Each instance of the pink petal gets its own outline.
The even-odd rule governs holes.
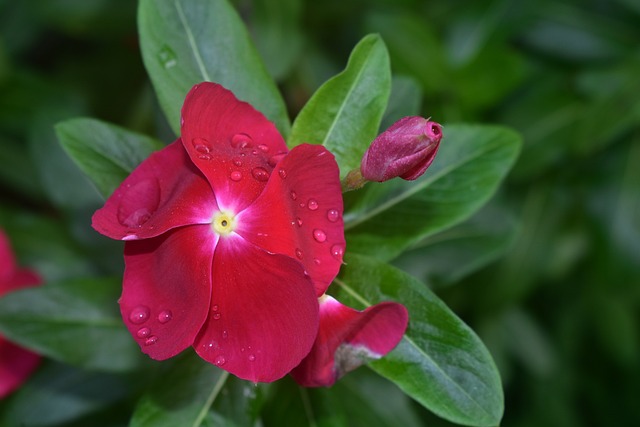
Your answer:
[[[16,263],[14,255],[11,248],[9,240],[4,231],[0,230],[0,294],[2,293],[5,284],[9,282],[10,279],[13,275],[16,268]]]
[[[346,373],[373,359],[378,359],[393,349],[401,339],[407,326],[408,316],[406,308],[398,303],[384,302],[370,307],[363,311],[358,311],[343,305],[329,295],[321,297],[320,308],[320,326],[317,338],[309,355],[291,373],[296,382],[306,387],[330,386]]]
[[[255,382],[272,382],[282,377],[298,364],[309,351],[316,336],[318,325],[318,304],[313,287],[299,263],[285,256],[265,252],[236,235],[220,239],[214,258],[213,277],[213,290],[208,320],[194,344],[194,348],[201,357],[241,378]]]
[[[0,399],[6,396],[22,384],[37,367],[40,361],[40,356],[10,342],[0,336]]]
[[[125,243],[125,270],[122,296],[119,302],[124,322],[132,335],[141,347],[142,351],[154,359],[161,360],[174,356],[192,344],[197,334],[207,317],[211,295],[211,272],[212,260],[217,240],[217,236],[208,225],[195,225],[176,229],[155,238]]]
[[[301,262],[313,281],[318,296],[322,295],[337,274],[341,265],[345,246],[342,196],[339,178],[339,170],[333,155],[322,146],[305,144],[296,147],[277,164],[276,169],[263,194],[248,208],[239,214],[237,232],[251,242],[269,252],[287,255]]]
[[[205,82],[194,86],[187,96],[182,111],[182,140],[193,162],[204,174],[213,188],[221,208],[239,212],[252,202],[262,191],[278,159],[287,152],[286,144],[273,123],[269,121],[249,104],[238,100],[232,92],[217,84]]]
[[[157,236],[172,228],[190,224],[202,224],[210,222],[213,214],[217,209],[216,201],[209,184],[191,162],[180,141],[178,140],[150,156],[133,171],[106,201],[105,206],[96,212],[92,219],[92,225],[98,232],[114,239],[129,240],[143,239]]]

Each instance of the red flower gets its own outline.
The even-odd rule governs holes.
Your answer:
[[[317,297],[322,295],[339,270],[345,246],[339,171],[333,155],[321,146],[303,144],[289,151],[274,125],[247,103],[237,100],[231,92],[216,84],[202,83],[194,87],[187,96],[182,111],[182,137],[164,149],[151,155],[127,178],[93,217],[93,228],[109,237],[126,241],[124,253],[126,266],[120,307],[127,327],[144,352],[154,359],[167,359],[191,345],[202,358],[244,379],[267,382],[282,378],[309,353],[318,331],[319,317]]]
[[[442,128],[440,124],[417,116],[411,116],[403,118],[396,122],[375,139],[365,153],[361,162],[361,174],[366,180],[381,182],[397,177],[407,180],[414,180],[420,177],[427,169],[433,161],[437,153],[442,136]]]
[[[384,302],[370,307],[363,311],[358,311],[343,305],[332,297],[327,295],[320,298],[320,327],[316,341],[309,355],[291,373],[293,377],[300,385],[308,387],[331,386],[341,377],[348,372],[371,360],[379,359],[393,349],[401,339],[407,326],[408,316],[406,308],[400,304],[392,302]]]
[[[4,397],[21,385],[36,368],[40,361],[40,356],[15,344],[0,336],[0,398]],[[4,232],[0,229],[0,296],[15,290],[38,285],[41,281],[40,277],[30,270],[18,268],[8,240]]]

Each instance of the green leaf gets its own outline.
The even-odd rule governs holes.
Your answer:
[[[393,264],[417,278],[424,278],[426,282],[439,285],[449,285],[457,282],[466,276],[494,261],[501,256],[511,247],[516,235],[516,223],[510,212],[494,203],[490,203],[471,218],[463,223],[439,233],[430,236],[424,239],[394,260]]]
[[[229,375],[215,366],[200,359],[192,352],[188,352],[180,357],[167,371],[163,372],[142,397],[136,407],[130,425],[132,427],[167,427],[182,426],[197,427],[202,426],[209,415],[210,407],[219,395]]]
[[[369,145],[376,135],[389,98],[391,79],[389,60],[386,48],[381,38],[376,35],[368,35],[359,42],[352,52],[345,70],[328,81],[317,90],[299,114],[294,123],[288,144],[291,148],[302,143],[321,144],[334,154],[340,169],[340,174],[343,178],[350,170],[359,167],[362,156]]]
[[[124,326],[116,302],[121,290],[120,280],[108,279],[80,279],[61,283],[50,283],[42,286],[24,289],[5,295],[0,301],[0,332],[11,340],[59,361],[89,369],[108,371],[123,371],[136,368],[142,359],[141,352]]]
[[[499,424],[504,408],[502,387],[499,374],[489,353],[476,334],[422,283],[404,273],[377,260],[349,254],[332,291],[343,303],[360,309],[388,300],[395,300],[405,305],[409,312],[409,326],[403,339],[393,351],[381,359],[370,363],[374,370],[395,383],[407,394],[436,414],[450,421],[471,426],[494,426]]]
[[[197,83],[208,81],[219,83],[235,93],[239,99],[249,102],[276,125],[286,139],[290,125],[284,101],[261,60],[239,16],[226,0],[171,0],[167,1],[141,0],[139,6],[138,24],[143,61],[153,84],[161,106],[175,134],[180,135],[180,112],[187,92]]]
[[[520,137],[514,132],[503,127],[472,125],[450,125],[444,127],[444,137],[435,161],[421,178],[411,182],[394,179],[381,184],[371,183],[364,189],[346,199],[345,228],[349,250],[354,252],[375,256],[382,259],[392,259],[416,242],[428,236],[445,229],[471,216],[491,197],[517,157],[521,143]]]
[[[415,79],[405,76],[394,76],[392,82],[390,97],[380,127],[380,131],[383,131],[400,119],[407,116],[414,116],[420,114],[423,94],[420,85]]]
[[[93,119],[85,118],[76,118],[58,123],[55,127],[58,138],[67,153],[84,173],[90,178],[103,196],[108,197],[132,171],[139,164],[154,151],[163,148],[163,144],[149,137],[129,131],[123,128]]]

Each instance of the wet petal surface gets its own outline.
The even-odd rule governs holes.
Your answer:
[[[237,232],[250,242],[272,253],[284,254],[301,262],[313,281],[318,296],[322,295],[338,272],[341,265],[345,247],[342,194],[340,188],[339,171],[333,155],[322,146],[303,144],[295,148],[276,165],[273,176],[261,196],[248,208],[239,215]]]
[[[257,198],[264,188],[278,159],[287,152],[286,144],[273,123],[269,121],[249,104],[238,100],[231,92],[217,84],[205,82],[195,86],[187,95],[182,111],[182,137],[184,146],[193,162],[206,177],[215,193],[221,209],[228,209],[239,212]]]
[[[309,351],[316,336],[318,325],[318,307],[314,290],[301,265],[290,258],[280,255],[269,254],[235,235],[220,239],[214,258],[213,273],[213,290],[208,320],[194,344],[197,353],[204,359],[241,378],[255,382],[270,382],[281,378],[300,362]]]
[[[122,296],[120,300],[121,313],[128,329],[143,351],[154,359],[161,360],[174,356],[192,344],[207,316],[211,294],[211,268],[213,254],[217,240],[209,225],[196,225],[176,229],[156,238],[125,243],[125,271]]]
[[[102,208],[95,213],[92,219],[92,225],[98,232],[114,239],[133,240],[155,237],[175,227],[192,224],[202,224],[210,222],[213,212],[217,210],[217,205],[210,185],[190,160],[179,139],[160,151],[154,153],[137,167],[113,193]]]

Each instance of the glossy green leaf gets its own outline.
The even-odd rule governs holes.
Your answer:
[[[416,242],[436,232],[441,231],[471,216],[491,197],[517,157],[521,143],[519,135],[506,128],[492,126],[470,125],[446,125],[443,130],[444,136],[435,161],[421,178],[411,182],[394,179],[381,184],[372,182],[354,195],[346,199],[345,227],[348,249],[354,252],[375,256],[382,259],[391,259]]]
[[[153,382],[136,406],[130,425],[132,427],[168,427],[181,426],[198,427],[206,425],[211,406],[218,397],[227,380],[229,374],[215,366],[199,359],[192,351],[182,355]]]
[[[368,35],[359,42],[352,52],[345,70],[328,81],[317,90],[296,118],[288,144],[293,147],[302,143],[321,144],[334,154],[340,169],[340,174],[343,178],[350,170],[359,167],[362,156],[369,145],[376,135],[389,97],[391,81],[389,60],[386,48],[381,38],[376,35]]]
[[[450,421],[471,426],[495,426],[499,424],[504,408],[503,393],[499,374],[489,353],[476,334],[422,283],[403,272],[371,258],[350,255],[345,258],[345,263],[332,291],[343,303],[361,309],[383,301],[392,300],[405,304],[409,312],[409,326],[403,339],[393,351],[381,359],[369,364],[375,371],[392,381],[411,397],[436,414]]]
[[[89,369],[108,371],[122,371],[136,368],[142,359],[142,354],[122,322],[117,303],[121,288],[120,279],[78,279],[71,281],[49,284],[15,291],[0,298],[0,332],[11,340],[59,361]]]
[[[76,118],[58,123],[55,128],[59,140],[65,150],[78,166],[92,181],[100,192],[106,199],[131,172],[135,167],[150,155],[154,151],[164,147],[161,143],[149,137],[129,131],[123,128],[93,119],[85,118]]]
[[[234,92],[239,99],[249,102],[275,124],[284,136],[288,135],[290,124],[283,99],[261,60],[239,16],[226,0],[170,0],[166,1],[142,0],[139,5],[138,23],[143,61],[153,84],[161,106],[176,136],[180,134],[180,112],[187,92],[197,83],[207,81],[219,83]]]

